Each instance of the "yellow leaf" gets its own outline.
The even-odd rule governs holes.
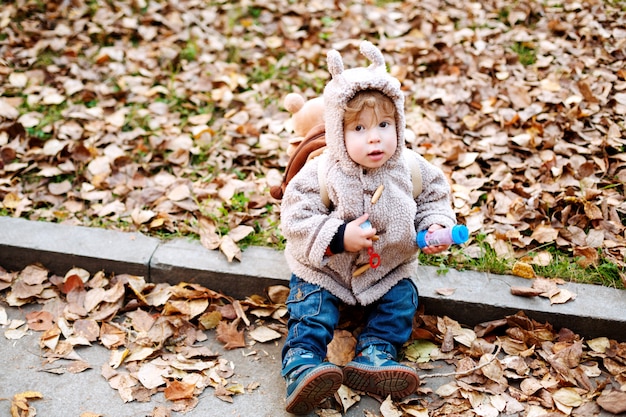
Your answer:
[[[529,264],[524,262],[518,262],[520,261],[514,263],[514,265],[512,269],[512,274],[521,277],[525,278],[530,279],[535,277],[534,269],[533,269],[532,265]]]
[[[41,393],[34,391],[26,391],[21,393],[14,395],[11,406],[11,417],[26,417],[30,415],[30,413],[26,414],[20,413],[19,409],[27,411],[29,410],[28,399],[40,399],[44,397]]]
[[[40,392],[32,391],[26,391],[21,393],[14,396],[14,399],[39,399],[43,398],[43,396]]]
[[[601,353],[605,353],[606,351],[610,346],[610,342],[608,338],[606,337],[600,337],[593,339],[589,340],[586,342],[589,347],[595,352]]]
[[[6,194],[4,198],[2,203],[5,208],[10,209],[16,209],[19,205],[20,199],[15,193],[11,192],[7,194]]]
[[[126,348],[122,349],[120,349],[112,351],[110,356],[109,363],[109,367],[110,365],[113,369],[117,369],[129,355],[130,354],[130,350]]]
[[[558,390],[552,395],[553,399],[558,405],[559,403],[563,405],[567,408],[572,407],[576,407],[581,406],[583,402],[582,397],[578,394],[574,388],[566,387]]]

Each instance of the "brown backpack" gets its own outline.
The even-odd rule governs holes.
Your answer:
[[[296,148],[290,158],[283,177],[281,184],[270,188],[270,194],[276,199],[281,200],[284,194],[285,189],[290,180],[294,177],[307,162],[312,159],[321,155],[320,164],[318,171],[318,179],[320,187],[320,194],[325,206],[330,208],[330,202],[327,191],[325,172],[324,166],[327,162],[327,158],[323,152],[326,146],[324,125],[321,124],[311,129],[304,139]],[[415,198],[422,192],[422,180],[421,173],[417,156],[412,150],[405,148],[403,154],[408,164],[411,174],[413,186],[413,198]]]
[[[285,189],[290,180],[297,174],[307,161],[314,158],[323,152],[326,146],[325,137],[325,127],[323,123],[312,128],[306,136],[298,145],[290,157],[281,184],[270,188],[270,194],[276,199],[281,200],[284,194]]]

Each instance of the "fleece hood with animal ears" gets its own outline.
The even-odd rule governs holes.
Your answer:
[[[391,98],[396,108],[396,123],[398,146],[396,152],[390,160],[397,160],[405,146],[404,139],[405,124],[404,107],[404,98],[399,81],[388,73],[385,65],[384,58],[380,50],[369,41],[363,41],[360,46],[360,52],[372,63],[367,67],[361,67],[344,70],[342,59],[338,51],[330,50],[327,54],[327,60],[328,68],[332,78],[325,88],[323,94],[325,111],[326,139],[331,159],[335,158],[340,161],[344,172],[351,172],[354,164],[347,155],[344,139],[344,131],[343,127],[346,104],[359,92],[365,90],[376,90]]]

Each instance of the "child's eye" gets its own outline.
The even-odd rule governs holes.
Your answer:
[[[385,121],[383,122],[382,122],[378,125],[382,128],[388,127],[390,124],[389,122]]]
[[[355,131],[359,132],[363,130],[365,128],[361,125],[357,125],[355,128]]]

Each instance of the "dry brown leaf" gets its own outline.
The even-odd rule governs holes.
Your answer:
[[[435,290],[437,293],[444,296],[448,296],[454,294],[454,293],[456,290],[456,288],[439,288]]]
[[[267,290],[268,296],[271,302],[275,304],[285,304],[289,294],[289,287],[281,285],[270,286]]]
[[[50,312],[46,311],[37,311],[35,312],[31,312],[26,315],[28,326],[31,330],[38,331],[45,331],[50,329],[53,327],[53,323],[54,317]]]
[[[100,328],[97,321],[90,319],[79,319],[74,322],[74,335],[85,338],[87,341],[92,342],[97,340],[100,334]]]
[[[605,410],[613,414],[620,414],[626,412],[626,392],[614,390],[608,390],[603,392],[598,398],[597,402],[600,407]]]
[[[540,289],[538,289],[527,287],[512,286],[510,289],[511,294],[526,297],[532,297],[541,295],[544,291]]]
[[[238,300],[234,300],[231,304],[233,308],[237,318],[243,320],[246,326],[250,326],[250,322],[247,317],[245,312],[241,304]]]
[[[193,397],[193,392],[196,386],[192,384],[187,384],[183,382],[177,380],[173,380],[168,382],[163,393],[168,400],[173,401],[181,400],[191,398]]]
[[[565,303],[576,298],[576,294],[566,289],[562,289],[564,288],[558,290],[558,292],[554,293],[549,296],[551,304],[560,304]]]
[[[327,356],[329,361],[339,366],[344,366],[354,358],[356,345],[357,341],[351,332],[345,330],[337,329],[334,332],[333,338],[327,348]]]
[[[222,237],[219,248],[224,254],[229,262],[232,262],[234,259],[241,260],[242,253],[240,249],[229,235]]]
[[[30,285],[39,285],[44,283],[48,278],[48,270],[43,267],[39,265],[29,265],[22,270],[18,275],[18,279],[22,279],[25,284]]]
[[[238,242],[253,233],[254,233],[254,228],[250,226],[242,225],[240,225],[229,231],[228,235],[234,242]]]
[[[103,322],[100,328],[100,333],[99,337],[102,344],[109,349],[115,349],[126,344],[126,332],[116,326],[106,322]]]
[[[276,340],[281,338],[281,334],[276,331],[269,328],[265,326],[260,326],[255,328],[249,332],[250,337],[258,342],[265,343],[272,340]]]
[[[211,311],[213,312],[208,312],[202,315],[198,320],[200,324],[204,330],[210,330],[216,328],[222,319],[222,315],[217,311]]]
[[[171,417],[171,410],[168,408],[164,406],[158,406],[156,407],[155,407],[150,417]]]
[[[239,320],[234,321],[229,323],[222,320],[218,325],[216,329],[217,338],[220,342],[224,343],[224,347],[229,350],[247,346],[246,345],[245,342],[244,332],[237,329]]]
[[[223,401],[231,403],[233,403],[233,398],[231,397],[235,394],[231,391],[230,391],[223,386],[218,384],[215,388],[215,396]]]
[[[92,368],[90,364],[84,361],[80,360],[74,360],[66,367],[68,371],[69,372],[74,374],[79,373]]]

